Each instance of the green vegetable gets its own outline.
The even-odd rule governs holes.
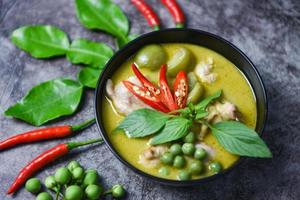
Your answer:
[[[195,146],[191,143],[184,143],[182,146],[182,150],[183,154],[188,155],[190,156],[194,154],[195,150]]]
[[[174,144],[172,144],[169,150],[172,154],[176,156],[177,155],[178,155],[182,154],[181,145],[176,143]]]
[[[189,132],[183,139],[184,142],[187,143],[191,143],[195,142],[196,138],[195,134],[193,132]]]
[[[129,29],[129,23],[125,15],[120,8],[109,0],[76,0],[76,9],[79,20],[86,28],[102,30],[111,34],[123,41],[126,41]]]
[[[97,82],[100,76],[102,69],[97,69],[89,67],[85,67],[80,70],[78,75],[78,79],[82,85],[92,88],[96,88]]]
[[[81,84],[75,81],[68,79],[55,79],[42,83],[32,88],[23,99],[14,105],[9,108],[5,111],[5,115],[14,117],[20,119],[36,126],[39,126],[49,121],[57,118],[62,116],[69,115],[75,112],[80,102],[82,94],[83,89]]]
[[[83,168],[82,167],[78,167],[76,168],[71,171],[72,175],[75,180],[79,180],[83,179],[85,174]]]
[[[192,90],[190,90],[188,95],[187,102],[190,102],[195,104],[196,103],[199,101],[203,94],[203,90],[204,90],[202,85],[201,84],[197,82],[193,88],[190,89]]]
[[[192,53],[187,49],[182,47],[177,50],[176,51],[169,61],[168,64],[168,74],[170,74],[172,76],[176,76],[179,71],[185,71],[189,66],[191,62],[192,58]]]
[[[36,200],[53,200],[52,196],[48,193],[46,192],[42,192],[41,194],[40,192],[36,198]]]
[[[72,178],[72,174],[70,172],[67,168],[62,167],[62,168],[57,169],[54,176],[55,177],[55,181],[60,184],[64,185],[69,183],[70,182]]]
[[[218,173],[222,170],[222,166],[219,162],[215,161],[211,163],[210,163],[208,167],[210,171],[214,173]]]
[[[103,191],[103,188],[100,186],[93,184],[90,185],[89,184],[85,190],[86,197],[90,200],[94,200],[99,199],[99,198]]]
[[[205,158],[207,154],[205,150],[202,148],[196,148],[194,155],[194,158],[200,160],[204,159]]]
[[[39,179],[35,178],[32,178],[28,180],[27,181],[25,185],[26,190],[29,192],[34,193],[38,193],[41,189],[41,183]]]
[[[194,72],[190,72],[187,74],[188,78],[188,87],[191,92],[191,88],[192,90],[198,82],[199,83],[197,78]]]
[[[45,185],[48,189],[54,189],[57,185],[57,183],[54,176],[49,176],[45,179],[44,183]]]
[[[72,185],[68,187],[67,188],[65,192],[65,199],[70,200],[80,200],[82,199],[84,195],[83,191],[81,187],[77,185]]]
[[[181,138],[185,136],[188,132],[192,124],[193,123],[189,120],[182,117],[174,117],[167,121],[165,126],[159,134],[158,134],[151,139],[150,144],[155,145],[164,143],[176,140]]]
[[[72,42],[72,43],[69,50],[67,52],[67,59],[73,63],[76,64],[85,64],[94,67],[99,68],[103,68],[107,62],[112,56],[113,54],[113,50],[108,46],[102,43],[99,43],[91,41],[84,39],[77,39]]]
[[[140,109],[130,113],[119,125],[119,126],[116,128],[124,131],[128,137],[133,137],[131,138],[139,137],[143,137],[155,133],[161,129],[169,118],[169,116],[163,113],[150,109]]]
[[[87,171],[83,181],[83,186],[85,187],[92,184],[97,184],[98,182],[98,178],[99,176],[97,171],[95,170],[91,170]]]
[[[257,157],[272,157],[272,154],[262,139],[258,135],[255,131],[249,128],[243,124],[239,122],[235,121],[225,121],[212,125],[208,125],[212,131],[213,134],[220,144],[228,151],[233,154],[244,156]]]
[[[155,70],[160,68],[162,64],[165,64],[167,56],[164,50],[160,45],[152,44],[153,45],[148,45],[139,50],[134,59],[134,60],[138,67],[143,68],[147,68]]]
[[[186,171],[187,170],[184,170],[180,171],[177,178],[180,180],[190,180],[191,179],[191,175],[190,172]]]
[[[129,42],[137,37],[137,35],[129,35],[126,37],[120,37],[116,38],[116,45],[118,48],[118,49],[122,47]]]
[[[112,196],[116,198],[120,198],[124,197],[126,192],[123,186],[118,184],[116,186],[115,184],[112,188]]]
[[[81,167],[79,163],[80,162],[78,162],[74,160],[75,161],[71,161],[67,166],[68,169],[70,169],[68,170],[72,172],[75,168],[80,167]]]
[[[185,166],[186,162],[185,158],[183,156],[179,156],[179,155],[175,157],[173,164],[174,167],[179,168],[183,168]]]
[[[44,25],[37,25],[33,26],[24,26],[15,30],[12,34],[11,39],[14,44],[18,47],[27,52],[32,56],[36,58],[47,58],[55,56],[64,55],[69,47],[69,41],[67,35],[63,31],[58,28],[52,26]]]
[[[169,169],[166,167],[161,167],[158,172],[160,173],[158,174],[161,174],[163,176],[168,176],[170,173]]]
[[[197,111],[201,110],[205,110],[208,105],[214,100],[220,97],[222,93],[222,91],[220,90],[218,91],[214,94],[210,96],[209,96],[203,100],[199,103],[195,105],[195,110]]]
[[[160,158],[161,162],[168,165],[171,165],[173,162],[174,157],[172,153],[168,152],[164,153]]]
[[[192,174],[197,175],[198,175],[203,171],[204,167],[202,162],[198,160],[196,160],[192,162],[189,167],[189,170]]]

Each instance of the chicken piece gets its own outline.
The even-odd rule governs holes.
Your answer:
[[[236,113],[237,115],[237,110],[235,105],[227,101],[222,104],[223,103],[216,103],[216,105],[215,106],[217,111],[220,115],[223,120],[238,120],[237,116]]]
[[[168,150],[168,147],[164,145],[159,145],[157,146],[152,146],[142,152],[139,157],[139,161],[138,162],[144,166],[148,168],[153,168],[157,166],[160,162],[160,156]]]
[[[107,82],[106,87],[106,92],[108,96],[112,101],[114,106],[119,114],[127,115],[133,111],[138,109],[145,108],[150,108],[150,107],[136,97],[131,93],[128,90],[123,84],[122,82],[118,84],[115,87],[111,79],[110,78]],[[136,77],[132,76],[128,78],[128,82],[129,81],[138,85],[140,85],[139,81]]]
[[[210,56],[207,60],[208,61],[202,61],[198,64],[196,66],[194,71],[198,78],[203,82],[210,83],[210,84],[216,81],[216,79],[217,75],[214,73],[212,73],[213,65],[213,60]]]

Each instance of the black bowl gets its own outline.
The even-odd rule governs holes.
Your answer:
[[[234,165],[218,174],[200,179],[196,180],[182,181],[164,179],[150,175],[134,167],[120,156],[111,143],[104,128],[102,121],[102,98],[105,94],[105,86],[106,82],[112,75],[116,69],[120,66],[130,57],[134,54],[142,47],[148,44],[157,43],[190,43],[206,47],[217,52],[225,57],[237,66],[245,75],[249,81],[252,87],[256,97],[257,109],[257,120],[256,131],[260,134],[262,134],[267,116],[267,101],[265,89],[261,78],[257,70],[254,65],[245,54],[234,45],[220,37],[210,33],[198,30],[190,29],[167,29],[163,30],[147,33],[130,42],[115,54],[106,65],[99,79],[96,90],[95,97],[95,105],[97,125],[106,144],[116,157],[124,164],[138,174],[149,179],[163,184],[175,186],[191,186],[198,185],[218,177],[222,177],[226,173],[233,169],[246,158],[240,158]]]

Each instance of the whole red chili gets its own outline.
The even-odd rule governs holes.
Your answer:
[[[30,178],[38,171],[50,163],[61,157],[65,155],[71,150],[78,147],[90,144],[96,143],[100,143],[104,140],[100,139],[93,139],[95,140],[91,140],[83,142],[72,142],[68,143],[60,144],[48,150],[41,154],[30,162],[29,164],[22,169],[12,185],[10,187],[7,192],[7,194],[11,194],[15,192],[17,190]]]
[[[180,7],[176,1],[177,0],[161,0],[162,4],[166,5],[165,6],[169,11],[173,17],[174,20],[176,24],[176,27],[180,28],[184,27],[185,18],[183,12]]]
[[[151,7],[148,4],[142,0],[131,0],[132,4],[136,5],[135,6],[147,20],[148,24],[155,30],[159,30],[160,22],[158,17]]]
[[[61,138],[71,135],[76,132],[85,128],[89,126],[95,122],[95,119],[91,119],[78,125],[72,126],[66,125],[53,127],[45,128],[34,130],[20,134],[11,137],[4,140],[0,142],[0,151],[9,148],[13,147],[19,144],[21,144],[50,139]]]

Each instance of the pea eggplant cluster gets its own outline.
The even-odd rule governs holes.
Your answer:
[[[208,159],[207,151],[202,148],[195,146],[196,137],[194,133],[190,132],[183,138],[182,143],[174,143],[169,147],[168,151],[163,154],[160,158],[160,160],[163,164],[175,167],[175,168],[180,169],[177,176],[178,180],[190,180],[193,175],[198,176],[202,174],[206,170],[205,168],[204,159]],[[213,174],[220,172],[222,168],[221,164],[217,161],[210,161],[207,167],[209,171]],[[164,176],[169,175],[168,168],[165,166],[159,169],[159,173]]]
[[[40,180],[36,178],[32,178],[27,181],[25,185],[26,190],[31,193],[37,194],[36,200],[52,200],[54,199],[51,193],[55,194],[55,199],[74,200],[81,200],[85,199],[90,200],[94,200],[98,199],[102,196],[111,194],[115,198],[120,198],[124,197],[126,192],[123,186],[119,184],[113,186],[109,189],[105,191],[103,187],[99,181],[99,175],[97,171],[93,169],[84,170],[84,168],[76,161],[71,161],[66,167],[62,167],[57,169],[54,175],[47,176],[44,182],[44,186],[46,187],[42,187],[42,184]],[[42,191],[41,192],[42,188],[46,188],[50,191],[48,192]]]

